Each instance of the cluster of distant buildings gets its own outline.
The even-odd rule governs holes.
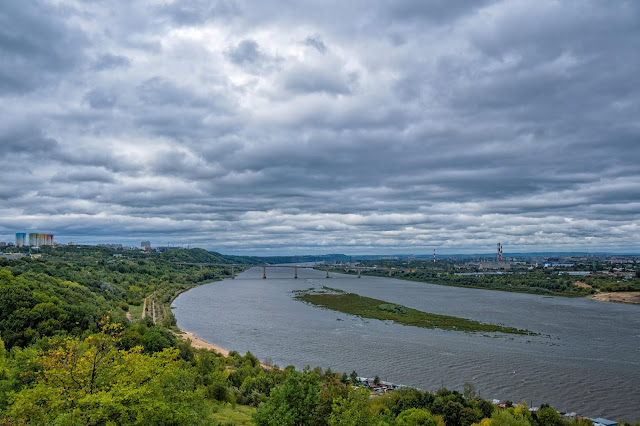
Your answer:
[[[32,253],[31,248],[37,249],[42,246],[60,246],[54,240],[54,235],[45,233],[16,233],[16,238],[15,242],[0,242],[0,249],[15,247],[30,247],[28,255],[22,252],[16,253],[4,253],[0,250],[0,257],[10,259],[18,259],[26,256],[36,258],[41,257],[43,254]],[[148,253],[155,252],[159,253],[171,250],[182,249],[182,246],[160,246],[152,247],[150,241],[142,241],[140,246],[127,246],[120,244],[97,244],[98,247],[104,247],[119,250],[143,251]],[[66,245],[73,246],[74,242],[70,242]],[[113,256],[116,257],[122,257],[121,253]]]
[[[41,246],[53,246],[57,244],[53,241],[54,235],[45,233],[16,233],[15,245],[13,242],[0,242],[0,248],[13,247],[33,247],[37,248]],[[25,256],[25,253],[8,253],[6,254],[0,251],[0,258],[17,259]],[[42,254],[30,254],[27,256],[36,257],[40,257]]]
[[[54,234],[38,233],[16,233],[16,239],[15,246],[19,247],[30,246],[54,246]]]
[[[0,242],[0,248],[9,247],[30,247],[51,246],[55,246],[59,245],[54,240],[54,234],[42,233],[29,233],[21,232],[15,234],[15,244],[12,242]],[[149,252],[153,251],[160,252],[182,248],[177,246],[160,246],[152,248],[150,241],[142,241],[139,247],[125,246],[121,244],[98,244],[97,247],[104,247],[122,250],[140,250]],[[69,242],[68,245],[74,245],[73,242]]]
[[[37,249],[41,246],[53,246],[57,245],[54,241],[54,235],[45,233],[16,233],[16,237],[15,242],[0,242],[0,249],[8,247],[33,247]],[[42,254],[31,253],[31,248],[28,255],[22,252],[14,253],[4,253],[0,250],[0,257],[8,259],[18,259],[27,256],[35,258],[41,257]]]
[[[135,246],[125,246],[121,244],[99,244],[96,246],[120,250],[138,250],[146,252],[163,252],[183,248],[180,246],[169,246],[171,245],[163,246],[157,246],[152,248],[150,241],[142,241],[139,247]]]

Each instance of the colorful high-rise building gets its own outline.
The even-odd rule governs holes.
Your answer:
[[[27,239],[26,233],[16,233],[16,246],[18,247],[22,247],[26,245],[26,237]]]
[[[38,246],[53,245],[53,240],[54,236],[53,234],[37,233],[29,233],[29,246]]]

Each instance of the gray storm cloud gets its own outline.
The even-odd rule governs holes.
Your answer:
[[[300,253],[305,252],[406,253],[490,251],[499,240],[507,251],[639,251],[640,205],[640,86],[634,83],[640,71],[640,6],[635,1],[574,2],[503,0],[462,3],[437,0],[352,2],[233,1],[99,2],[8,1],[0,3],[0,166],[5,173],[0,183],[0,240],[11,240],[14,233],[35,230],[54,233],[60,241],[132,243],[143,239],[196,245],[228,253]]]

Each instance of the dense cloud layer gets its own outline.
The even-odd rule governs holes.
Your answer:
[[[501,241],[506,252],[568,250],[640,251],[640,85],[640,3],[633,1],[488,1],[467,3],[436,0],[370,1],[265,1],[67,2],[10,0],[0,3],[0,164],[4,172],[0,184],[0,240],[12,240],[14,232],[51,232],[58,241],[136,243],[149,238],[154,244],[191,244],[228,253],[304,253],[308,252],[405,253],[488,251]]]

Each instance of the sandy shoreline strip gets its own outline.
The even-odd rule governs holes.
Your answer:
[[[230,356],[229,355],[229,351],[216,345],[210,343],[196,336],[196,334],[180,329],[180,333],[176,335],[186,340],[190,340],[192,348],[200,349],[204,349],[213,350],[221,354],[226,357]]]
[[[230,352],[229,350],[225,349],[206,341],[200,338],[194,333],[188,332],[184,330],[180,329],[178,333],[174,333],[176,336],[185,340],[191,340],[191,346],[196,349],[202,349],[213,350],[218,353],[224,356],[224,357],[228,357]],[[262,362],[260,364],[264,369],[269,370],[273,369],[275,367],[273,365]]]

